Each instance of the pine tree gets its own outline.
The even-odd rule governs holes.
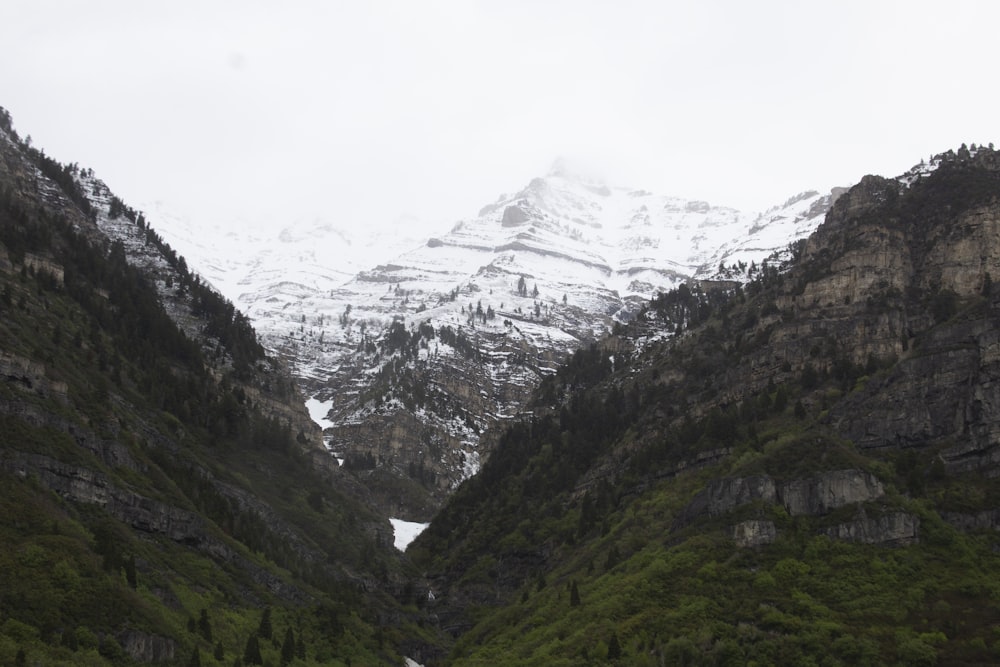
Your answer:
[[[773,408],[776,413],[780,413],[784,411],[788,401],[788,391],[786,386],[783,384],[778,387],[775,397]]]
[[[212,640],[212,632],[208,614],[206,609],[201,609],[200,616],[198,622],[198,628],[199,632],[206,641],[211,642]]]
[[[573,607],[580,606],[581,602],[577,583],[574,579],[571,584],[570,593],[570,605]]]
[[[258,641],[256,634],[251,634],[248,639],[246,644],[243,658],[243,662],[248,665],[262,665],[263,663]]]
[[[128,559],[125,561],[124,566],[127,583],[133,590],[137,588],[137,582],[135,558],[134,555],[130,555]]]
[[[270,607],[265,607],[256,635],[263,639],[271,639],[273,631],[271,621],[271,612]]]
[[[307,657],[306,652],[306,648],[305,643],[301,635],[300,636],[296,643],[296,655],[299,659],[304,661]]]
[[[613,633],[608,645],[607,658],[609,660],[615,660],[621,658],[621,647],[616,633]]]
[[[191,657],[188,662],[188,667],[201,667],[200,652],[198,648],[199,647],[195,647]]]
[[[293,661],[295,654],[295,641],[293,631],[291,627],[288,627],[286,631],[284,640],[281,649],[281,664],[286,665]]]

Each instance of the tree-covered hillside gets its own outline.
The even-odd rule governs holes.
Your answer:
[[[392,547],[391,526],[357,499],[357,492],[296,419],[305,410],[290,378],[264,352],[245,318],[195,276],[130,207],[106,193],[88,170],[60,164],[20,140],[4,111],[0,128],[0,545],[0,663],[58,665],[158,663],[171,665],[298,664],[401,664],[401,638],[421,637],[418,610],[405,611],[394,597],[410,590],[411,573]],[[132,236],[159,269],[138,261],[129,240],[108,237],[99,223],[118,219],[133,228]]]
[[[868,177],[837,202],[820,231],[792,251],[789,266],[762,266],[748,285],[691,285],[655,300],[638,320],[589,350],[582,350],[539,389],[531,416],[509,431],[480,474],[463,486],[408,552],[430,578],[442,627],[456,639],[445,665],[988,664],[1000,660],[1000,556],[996,439],[1000,413],[997,348],[1000,301],[991,280],[1000,270],[1000,158],[990,149],[945,154],[938,169],[908,183]]]

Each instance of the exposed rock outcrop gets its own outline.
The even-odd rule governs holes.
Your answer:
[[[992,509],[975,512],[950,512],[944,511],[940,512],[941,517],[944,521],[957,528],[964,531],[989,530],[1000,530],[1000,509]]]
[[[904,512],[895,512],[876,517],[869,518],[862,513],[858,518],[849,522],[840,524],[825,531],[827,535],[836,539],[869,544],[877,544],[889,546],[904,546],[916,543],[919,538],[919,518],[914,515]]]
[[[177,647],[175,640],[130,629],[118,634],[117,639],[126,653],[135,661],[149,663],[174,661]]]
[[[777,532],[774,522],[767,520],[747,520],[732,526],[731,532],[731,536],[738,546],[745,547],[752,547],[765,545],[773,543],[777,537]]]
[[[15,354],[0,351],[0,379],[12,386],[34,393],[42,397],[51,397],[62,402],[66,402],[67,384],[63,382],[49,378],[46,373],[45,365]]]
[[[700,516],[713,517],[728,513],[742,506],[759,501],[766,505],[780,504],[792,516],[817,516],[846,505],[869,502],[884,496],[884,488],[875,476],[865,471],[849,469],[825,472],[806,478],[777,483],[769,476],[763,475],[740,478],[726,478],[714,480],[702,491],[696,495],[679,516],[677,525],[687,525]]]
[[[716,516],[728,513],[741,506],[759,500],[766,504],[774,504],[777,498],[775,482],[768,476],[763,475],[744,478],[727,478],[714,480],[701,492],[697,494],[680,515],[677,523],[684,526],[700,516]]]
[[[809,515],[820,515],[842,506],[874,500],[884,495],[883,486],[875,476],[867,472],[855,470],[841,470],[822,473],[807,479],[795,480],[779,485],[778,498],[791,516]]]
[[[526,222],[530,219],[528,215],[523,209],[518,206],[507,206],[504,211],[501,223],[503,227],[508,227],[517,226]]]

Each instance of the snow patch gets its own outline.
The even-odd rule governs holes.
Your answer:
[[[401,551],[405,551],[406,547],[430,524],[426,523],[409,522],[399,519],[389,518],[394,531],[394,546]]]
[[[310,398],[305,403],[307,409],[310,415],[311,419],[323,429],[329,428],[334,426],[334,422],[330,421],[327,416],[333,405],[333,400],[321,401],[315,398]]]

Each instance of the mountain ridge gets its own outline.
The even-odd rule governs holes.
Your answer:
[[[402,503],[386,501],[388,514],[423,522],[446,495],[488,456],[495,431],[504,419],[488,415],[515,415],[530,391],[566,355],[609,331],[616,321],[626,321],[651,295],[690,279],[715,278],[735,279],[813,228],[837,193],[804,193],[762,214],[745,214],[726,208],[581,180],[555,167],[547,177],[533,179],[525,188],[485,206],[477,218],[459,221],[448,231],[362,271],[338,286],[332,278],[308,286],[275,270],[260,271],[260,287],[231,296],[259,327],[266,345],[287,360],[307,394],[331,405],[326,440],[337,457],[393,476],[417,495]],[[392,392],[382,385],[391,376],[394,382],[441,387],[440,405],[426,405],[414,422],[411,408],[387,400]],[[387,368],[397,319],[415,340],[414,369]],[[384,428],[359,432],[354,425],[363,418],[380,420]],[[737,248],[719,241],[733,235],[750,234]],[[314,245],[307,234],[287,234]],[[474,389],[478,377],[486,377],[486,386]],[[486,392],[485,402],[474,396]]]

